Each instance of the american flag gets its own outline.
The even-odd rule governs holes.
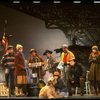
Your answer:
[[[1,41],[1,46],[2,44],[4,51],[4,55],[6,53],[8,45],[8,39],[6,31],[7,25],[7,20],[5,20],[4,31]]]
[[[6,34],[6,32],[4,32],[3,35],[1,42],[2,45],[4,50],[4,55],[6,53],[8,45],[8,38]]]

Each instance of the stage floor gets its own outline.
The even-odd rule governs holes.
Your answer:
[[[71,96],[64,98],[60,98],[63,99],[100,99],[100,94],[98,95],[90,94],[92,95],[87,95],[85,94],[84,96],[76,95]],[[37,97],[0,97],[0,99],[40,99]]]

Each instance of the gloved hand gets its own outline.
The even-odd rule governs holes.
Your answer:
[[[80,81],[84,80],[84,78],[82,77],[80,77]]]
[[[64,66],[67,66],[67,63],[64,63]]]
[[[94,57],[93,59],[95,62],[96,58],[96,57]]]
[[[74,83],[76,81],[72,80],[71,83]]]
[[[27,70],[27,68],[23,67],[23,70]]]

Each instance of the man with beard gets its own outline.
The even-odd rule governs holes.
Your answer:
[[[75,58],[74,54],[70,51],[68,49],[68,45],[67,44],[63,44],[62,47],[63,52],[61,54],[61,58],[60,63],[61,63],[63,68],[61,70],[61,76],[66,84],[67,87],[67,80],[66,82],[67,78],[68,74],[67,76],[68,72],[67,73],[68,67],[67,66],[69,63],[69,59]]]
[[[44,61],[42,57],[38,54],[37,55],[37,51],[35,49],[31,49],[30,52],[31,55],[30,56],[28,59],[28,65],[32,72],[32,73],[36,73],[39,79],[43,79],[43,73],[44,75],[43,71]]]

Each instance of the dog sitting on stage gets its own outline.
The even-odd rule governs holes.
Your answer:
[[[39,96],[39,98],[44,98],[49,99],[58,98],[62,98],[55,90],[54,84],[55,86],[56,82],[56,79],[55,81],[53,77],[50,77],[48,80],[47,85],[43,87],[40,91]]]

